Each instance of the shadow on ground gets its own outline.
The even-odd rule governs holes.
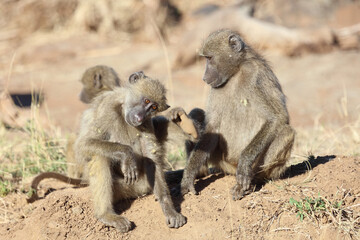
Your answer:
[[[312,169],[316,167],[321,164],[324,164],[336,158],[336,155],[319,156],[316,157],[312,155],[307,158],[309,159],[305,161],[297,164],[296,165],[292,165],[287,169],[285,173],[282,177],[281,179],[284,179],[294,177],[303,174]]]

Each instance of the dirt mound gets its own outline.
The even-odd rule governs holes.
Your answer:
[[[196,188],[201,191],[199,196],[187,195],[182,199],[175,199],[177,207],[188,219],[187,224],[179,229],[170,229],[166,226],[164,217],[158,204],[152,195],[119,204],[123,215],[135,223],[135,229],[123,235],[113,228],[105,227],[93,217],[93,212],[88,188],[77,189],[59,184],[57,190],[31,205],[24,206],[24,196],[12,194],[3,199],[6,209],[9,213],[19,212],[20,219],[14,220],[10,223],[0,225],[3,239],[109,239],[188,239],[192,238],[203,239],[292,239],[355,239],[359,237],[360,217],[360,184],[357,180],[359,176],[360,159],[354,158],[329,156],[310,159],[307,165],[303,163],[291,167],[287,174],[283,179],[267,183],[259,190],[236,202],[232,200],[229,190],[235,182],[235,178],[231,176],[215,175],[197,181]],[[305,215],[303,221],[298,220],[296,208],[288,203],[291,198],[299,201],[307,197],[316,199],[320,196],[326,202],[333,204],[338,203],[337,213],[333,212],[314,212],[314,216]],[[44,181],[41,187],[46,188],[58,184],[53,181]],[[305,170],[311,165],[313,169],[309,171]]]

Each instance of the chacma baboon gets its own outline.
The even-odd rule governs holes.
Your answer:
[[[152,116],[167,109],[164,86],[158,81],[145,76],[143,72],[138,72],[131,75],[127,85],[104,93],[95,98],[89,109],[84,112],[79,135],[75,144],[76,159],[87,163],[85,178],[88,177],[94,203],[95,216],[106,225],[112,226],[123,232],[131,230],[131,223],[124,217],[116,214],[112,205],[119,200],[138,197],[153,192],[159,201],[165,216],[168,226],[176,228],[180,227],[186,223],[186,218],[175,210],[166,184],[163,170],[165,149],[163,144],[156,137]],[[36,179],[37,184],[42,179],[40,174]],[[52,176],[51,177],[61,180],[66,180]],[[36,189],[37,185],[31,185]]]
[[[166,103],[165,88],[161,83],[146,76],[141,71],[131,75],[128,84],[123,88],[119,88],[103,94],[96,98],[91,108],[85,112],[85,118],[81,127],[79,136],[75,144],[75,150],[86,162],[90,158],[88,165],[88,171],[90,187],[92,191],[95,211],[95,216],[101,221],[107,225],[113,226],[123,232],[131,230],[131,224],[125,217],[117,215],[113,209],[113,203],[117,200],[142,196],[153,191],[161,206],[167,221],[168,226],[178,228],[186,223],[186,218],[175,210],[165,181],[163,169],[165,150],[156,137],[151,117],[157,113],[165,110],[169,107]]]
[[[83,86],[82,90],[80,94],[80,100],[85,103],[90,103],[96,96],[105,91],[109,91],[116,87],[120,86],[120,80],[116,72],[110,67],[103,65],[98,65],[93,67],[88,68],[84,73],[81,79]]]
[[[248,45],[242,40],[239,34],[230,30],[219,30],[211,34],[204,42],[199,54],[206,58],[206,67],[203,80],[211,86],[206,109],[206,127],[191,153],[185,168],[180,190],[183,195],[189,192],[197,194],[194,185],[194,179],[201,166],[208,162],[220,168],[227,173],[236,174],[236,184],[232,189],[233,200],[238,200],[248,193],[253,182],[279,178],[285,170],[294,141],[295,132],[289,124],[289,118],[284,95],[278,80],[266,61]]]
[[[82,102],[87,104],[91,102],[94,98],[103,92],[108,91],[120,86],[120,80],[117,74],[114,69],[108,66],[102,65],[97,65],[87,69],[83,74],[80,81],[83,86],[79,97]],[[76,135],[70,135],[68,138],[67,148],[66,153],[67,167],[68,176],[78,178],[82,177],[82,175],[84,170],[84,166],[77,163],[75,159],[74,154],[73,145],[76,139]]]

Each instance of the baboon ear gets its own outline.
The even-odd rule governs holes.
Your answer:
[[[240,37],[240,36],[236,34],[233,34],[229,36],[229,46],[236,52],[240,52],[244,47],[244,43]]]
[[[94,75],[93,84],[94,84],[94,88],[101,89],[103,85],[102,80],[102,75],[97,73],[97,74]]]
[[[143,72],[144,71],[140,71],[136,72],[130,75],[129,79],[129,83],[133,84],[134,83],[135,83],[141,78],[145,76]]]

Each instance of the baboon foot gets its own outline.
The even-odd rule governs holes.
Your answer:
[[[194,184],[187,184],[181,183],[181,185],[177,185],[177,186],[171,189],[171,193],[173,196],[177,196],[184,195],[188,193],[195,194],[193,195],[198,195],[198,193],[195,189]]]
[[[187,221],[186,217],[179,213],[175,212],[172,213],[167,215],[166,218],[166,222],[168,226],[168,227],[173,228],[178,228],[184,225]]]
[[[246,189],[241,186],[240,184],[236,184],[231,190],[232,196],[234,197],[232,197],[234,201],[242,199],[244,196],[252,192],[251,191],[250,189]]]
[[[195,188],[194,184],[181,184],[181,194],[184,195],[188,193],[195,194],[193,195],[198,195],[198,193],[195,189]]]
[[[132,228],[132,223],[126,218],[115,214],[109,213],[111,214],[106,214],[105,216],[97,218],[100,220],[98,221],[100,221],[105,224],[105,225],[114,227],[120,231],[124,233],[130,231]]]

